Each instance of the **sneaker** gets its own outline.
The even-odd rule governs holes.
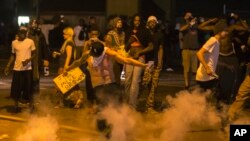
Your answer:
[[[170,72],[175,71],[171,68],[167,68],[166,71]]]
[[[125,71],[122,71],[121,74],[120,78],[121,80],[125,80]]]

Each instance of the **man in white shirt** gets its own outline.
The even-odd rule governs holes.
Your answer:
[[[36,54],[35,53],[36,48],[33,40],[26,38],[27,31],[25,30],[19,30],[16,38],[12,43],[12,54],[10,58],[4,71],[7,76],[9,73],[10,67],[14,61],[14,63],[13,74],[10,97],[15,100],[15,112],[18,112],[18,102],[21,98],[30,104],[30,107],[32,111],[34,107],[33,102],[33,96],[32,83],[33,79],[32,68],[31,62],[34,58]]]
[[[217,81],[217,76],[215,72],[217,66],[219,54],[220,40],[221,40],[226,37],[228,33],[227,28],[226,22],[223,20],[221,20],[215,25],[214,32],[215,35],[208,40],[197,53],[197,57],[200,62],[199,68],[198,68],[196,76],[196,80],[200,87],[204,89],[205,90],[209,89],[213,89],[216,85]]]

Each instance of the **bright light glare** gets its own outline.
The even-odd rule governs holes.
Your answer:
[[[29,16],[18,16],[18,23],[19,27],[21,24],[25,24],[29,23],[30,20]]]

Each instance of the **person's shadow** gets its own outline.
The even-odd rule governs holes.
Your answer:
[[[7,109],[5,110],[9,113],[19,113],[23,110],[22,109],[21,107],[17,107],[13,105],[6,105],[1,107],[0,106],[0,110],[2,110]],[[8,96],[4,98],[7,100],[12,99],[9,97],[11,96]]]
[[[9,113],[18,113],[22,112],[22,108],[20,107],[16,107],[13,105],[7,105],[0,107],[0,110],[7,109],[5,110]]]

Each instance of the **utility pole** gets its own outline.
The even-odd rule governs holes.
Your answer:
[[[34,14],[36,18],[39,18],[40,14],[40,0],[32,0],[32,5]]]
[[[227,11],[227,9],[226,0],[223,0],[223,15],[226,15]]]
[[[223,5],[223,15],[227,14],[226,13],[226,7],[227,9],[225,2]]]

